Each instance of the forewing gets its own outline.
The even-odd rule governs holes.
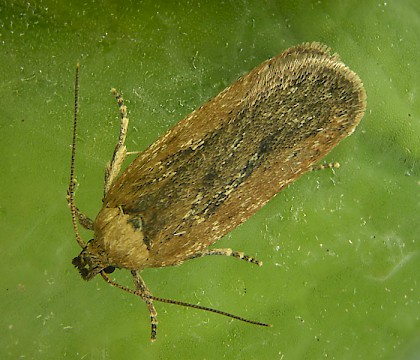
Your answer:
[[[105,199],[104,207],[122,207],[124,213],[140,215],[146,241],[157,264],[166,265],[178,262],[210,245],[251,216],[271,198],[321,159],[344,138],[353,132],[365,110],[365,93],[360,79],[324,47],[316,44],[307,44],[290,49],[276,57],[266,61],[184,119],[137,157],[111,188]]]

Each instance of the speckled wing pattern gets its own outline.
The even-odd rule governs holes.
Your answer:
[[[115,182],[104,199],[104,207],[121,209],[132,217],[133,226],[141,226],[145,236],[144,240],[154,261],[148,265],[154,267],[178,264],[195,253],[203,250],[246,220],[275,195],[318,162],[344,138],[352,133],[363,115],[366,105],[366,96],[361,82],[357,75],[344,65],[328,48],[316,43],[310,43],[294,47],[271,59],[267,60],[185,118],[138,156]]]

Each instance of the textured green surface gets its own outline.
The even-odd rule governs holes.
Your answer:
[[[418,359],[420,355],[419,223],[420,199],[420,152],[419,59],[420,10],[417,0],[380,2],[363,0],[350,2],[287,1],[193,2],[168,6],[148,2],[84,1],[0,2],[0,100],[2,115],[0,123],[0,185],[1,275],[0,358],[5,359],[217,359]],[[343,167],[334,173],[326,171],[306,175],[274,199],[253,218],[218,243],[254,255],[265,262],[262,268],[226,258],[199,259],[175,268],[148,270],[143,274],[153,294],[210,306],[273,324],[273,328],[258,328],[212,314],[156,303],[159,314],[158,342],[150,344],[147,308],[137,298],[108,287],[99,278],[85,284],[69,262],[80,251],[75,243],[65,199],[68,180],[73,103],[73,79],[76,60],[81,61],[80,137],[77,171],[80,186],[77,193],[78,206],[93,218],[100,207],[104,163],[109,159],[118,133],[117,108],[109,91],[112,86],[122,90],[130,110],[129,150],[142,150],[180,119],[257,64],[294,44],[316,40],[328,44],[363,79],[368,95],[368,110],[357,131],[334,150],[326,160],[339,160]],[[119,271],[118,279],[129,284],[129,278]],[[86,241],[91,234],[82,232]]]

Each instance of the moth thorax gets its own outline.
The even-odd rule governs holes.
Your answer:
[[[104,207],[96,217],[94,226],[95,236],[94,240],[105,251],[109,265],[119,268],[124,268],[132,270],[140,269],[146,267],[149,255],[149,251],[144,241],[144,235],[141,217],[136,215],[125,214],[121,208],[108,208]]]

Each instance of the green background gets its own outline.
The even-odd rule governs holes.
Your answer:
[[[418,1],[225,1],[177,2],[173,5],[151,1],[49,1],[0,1],[0,140],[1,317],[0,358],[5,359],[244,359],[420,359],[419,217],[420,205],[420,80],[419,63],[420,6]],[[177,267],[147,270],[142,273],[150,289],[157,296],[198,303],[273,324],[273,328],[260,328],[201,311],[156,303],[159,316],[158,340],[151,345],[149,338],[150,325],[146,306],[137,298],[106,285],[100,278],[84,283],[70,262],[79,253],[65,200],[69,174],[75,63],[80,60],[80,124],[77,165],[77,206],[93,218],[100,208],[104,165],[110,158],[118,134],[118,111],[110,90],[112,86],[122,91],[130,111],[129,150],[143,150],[172,125],[255,66],[292,45],[315,40],[328,44],[363,79],[368,96],[367,113],[354,134],[340,144],[326,159],[340,161],[342,168],[307,174],[275,198],[247,222],[218,243],[216,247],[233,247],[265,262],[261,268],[233,259],[217,257],[194,260]],[[130,284],[129,275],[122,271],[115,274],[120,282]],[[84,230],[83,236],[86,241],[92,235]]]

